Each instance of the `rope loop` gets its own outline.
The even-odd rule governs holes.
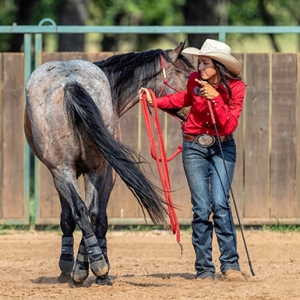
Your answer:
[[[167,162],[171,160],[179,154],[182,150],[182,146],[180,145],[175,153],[169,158],[166,157],[166,155],[162,132],[158,112],[158,110],[155,93],[150,89],[148,89],[153,100],[154,117],[147,103],[145,92],[142,97],[142,108],[145,124],[150,145],[150,151],[151,155],[156,161],[158,170],[167,204],[168,204],[168,209],[171,227],[172,231],[176,236],[177,241],[180,245],[180,229],[172,198],[171,193],[171,186],[169,172]],[[154,135],[151,124],[150,119],[152,120],[153,126],[156,130],[157,137],[158,141],[158,148],[156,145]]]

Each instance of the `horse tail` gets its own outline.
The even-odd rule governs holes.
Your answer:
[[[100,111],[91,97],[83,87],[76,82],[65,83],[64,90],[64,94],[67,111],[72,121],[73,125],[78,129],[81,122],[92,139],[104,157],[115,170],[136,198],[144,213],[145,208],[154,224],[162,224],[168,227],[166,219],[168,215],[168,211],[164,204],[165,202],[156,191],[157,189],[145,176],[139,167],[140,162],[138,160],[139,155],[132,149],[122,144],[114,138],[112,134],[107,129],[105,125]]]

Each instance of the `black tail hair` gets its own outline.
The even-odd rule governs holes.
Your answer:
[[[145,208],[154,224],[162,224],[168,227],[166,219],[168,215],[168,211],[164,204],[165,202],[156,191],[157,188],[148,180],[140,169],[138,159],[139,155],[133,150],[118,141],[110,134],[105,125],[100,111],[91,97],[83,87],[76,82],[68,82],[64,88],[64,94],[66,103],[66,107],[73,124],[78,129],[79,123],[82,123],[92,139],[102,154],[108,162],[115,170],[136,198],[142,209]]]

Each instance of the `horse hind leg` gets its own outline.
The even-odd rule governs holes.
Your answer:
[[[103,253],[107,263],[110,269],[110,264],[107,251],[107,241],[106,236],[108,228],[107,207],[110,195],[115,182],[116,177],[116,173],[111,166],[107,164],[107,168],[106,177],[102,182],[102,192],[100,197],[98,206],[99,208],[94,224],[95,230],[95,234],[97,237],[98,243]],[[96,278],[96,283],[99,285],[113,285],[109,278],[108,274],[105,276],[100,276]]]
[[[106,209],[107,207],[109,196],[103,195],[100,200],[100,208],[99,213],[95,222],[95,233],[97,237],[98,243],[102,251],[108,265],[108,266],[110,270],[110,264],[108,256],[107,247],[107,242],[106,235],[108,228],[108,222]],[[113,285],[113,284],[110,280],[108,274],[104,276],[98,276],[96,279],[96,283],[99,285]],[[109,195],[112,188],[112,185],[109,192]]]
[[[93,274],[97,277],[107,277],[109,271],[109,267],[106,261],[101,249],[98,244],[97,238],[94,234],[90,234],[83,237],[79,246],[77,257],[73,269],[71,279],[69,282],[69,287],[76,287],[81,286],[84,281],[88,276],[89,272],[88,263],[89,259],[90,268]]]
[[[73,256],[74,249],[73,251],[74,240],[73,236],[62,236],[62,244],[61,253],[59,261],[59,267],[61,271],[61,273],[58,279],[59,284],[60,283],[65,283],[69,281],[71,277],[71,273],[73,268],[74,262],[74,254]]]
[[[62,244],[60,257],[59,262],[59,266],[61,273],[58,279],[58,283],[66,283],[70,280],[73,267],[74,263],[74,239],[73,235],[76,225],[72,216],[71,210],[66,200],[60,195],[61,209],[60,226],[63,233],[62,238]]]
[[[84,281],[89,275],[89,257],[87,249],[84,242],[84,241],[83,237],[80,242],[77,255],[76,260],[73,267],[72,274],[72,280],[70,280],[69,284],[71,287],[81,285]]]
[[[97,239],[93,233],[92,224],[89,217],[87,208],[84,202],[80,197],[76,179],[74,175],[69,172],[70,168],[66,170],[51,170],[54,179],[54,183],[57,190],[60,196],[66,200],[71,210],[73,218],[76,223],[81,230],[82,231],[84,244],[87,249],[90,265],[92,271],[95,276],[105,276],[108,272],[108,266],[102,253],[101,249],[98,244]],[[79,279],[72,273],[70,282],[70,286],[83,283],[76,281]]]
[[[70,281],[70,285],[73,287],[78,286],[88,277],[89,273],[89,255],[84,238],[82,238],[79,246],[77,255],[75,263],[73,268],[72,275],[73,281]],[[105,236],[107,229],[107,221],[106,219],[105,234],[99,234],[97,228],[95,234],[97,239],[97,244],[94,238],[93,243],[98,245],[100,247],[102,254],[99,252],[98,254],[103,256],[108,267],[108,272],[110,268],[109,261],[107,255],[107,245]],[[97,276],[96,282],[100,285],[112,285],[107,272],[105,275]],[[94,198],[98,198],[98,197],[96,192],[92,193],[89,192],[88,194],[92,194],[94,195],[92,203],[94,207],[98,201]],[[87,190],[90,190],[90,187],[94,187],[98,185],[94,182],[92,185],[86,181],[85,184]],[[91,214],[90,212],[91,219],[93,224],[95,210],[93,209]],[[85,199],[89,207],[89,199]],[[101,226],[101,232],[103,232],[103,226]],[[93,270],[93,265],[91,265],[91,269]],[[104,198],[108,199],[109,195]],[[93,227],[96,228],[95,224]],[[105,185],[106,187],[109,185]]]
[[[104,167],[96,173],[84,175],[86,194],[86,198],[85,202],[88,208],[90,216],[93,226],[97,242],[101,250],[109,270],[110,269],[110,265],[107,253],[107,244],[106,235],[108,228],[107,214],[106,211],[109,197],[115,181],[116,174],[108,163],[106,163],[106,167]],[[84,263],[86,261],[82,254],[84,250],[81,243],[78,253],[81,255],[77,257],[74,267],[74,276],[81,276],[83,267],[88,268]],[[97,276],[96,281],[97,285],[112,285],[108,274]]]
[[[98,244],[100,247],[102,251],[107,264],[108,264],[108,268],[110,269],[110,265],[107,253],[107,241],[106,237],[100,237],[102,238],[98,238]],[[97,276],[96,281],[97,284],[100,285],[107,285],[112,286],[113,284],[110,279],[108,274],[107,274],[103,276]]]

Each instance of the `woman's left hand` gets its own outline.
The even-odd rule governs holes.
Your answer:
[[[138,96],[140,100],[141,101],[142,101],[142,97],[144,93],[146,94],[146,98],[148,105],[152,107],[153,105],[153,100],[149,91],[147,88],[142,87],[142,89],[141,87],[138,93]]]
[[[210,100],[217,97],[219,94],[214,87],[210,84],[208,82],[197,79],[194,80],[199,83],[200,87],[201,94],[207,99]]]

